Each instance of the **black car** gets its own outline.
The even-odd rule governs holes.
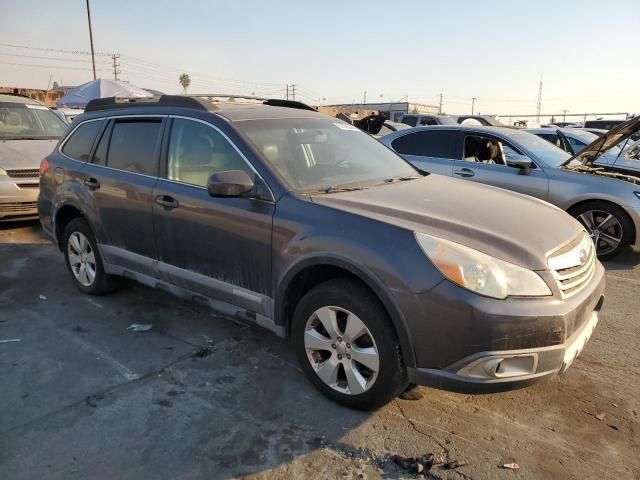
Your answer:
[[[407,162],[355,126],[282,101],[250,104],[210,102],[187,97],[163,96],[154,100],[122,103],[114,99],[91,101],[50,156],[42,161],[39,212],[42,224],[63,252],[71,279],[82,292],[97,295],[111,292],[120,276],[211,306],[220,312],[259,324],[281,336],[290,336],[305,374],[325,395],[348,406],[369,409],[387,402],[412,383],[469,391],[494,391],[523,386],[564,371],[581,350],[597,323],[604,285],[603,268],[595,257],[590,239],[580,224],[557,208],[522,195],[433,175],[423,176]],[[561,282],[571,280],[571,290]]]

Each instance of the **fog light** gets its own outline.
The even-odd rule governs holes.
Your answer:
[[[523,376],[535,373],[537,369],[538,359],[537,353],[531,353],[529,354],[507,356],[487,356],[474,361],[464,367],[457,372],[457,376],[468,377],[490,379],[506,378]]]

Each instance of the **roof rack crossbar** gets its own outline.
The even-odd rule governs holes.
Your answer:
[[[143,105],[148,106],[153,105],[161,107],[168,106],[197,109],[206,111],[207,107],[202,102],[195,98],[185,96],[171,95],[163,95],[159,97],[138,98],[118,97],[110,97],[95,99],[88,102],[84,112],[99,111],[124,108],[129,108]]]

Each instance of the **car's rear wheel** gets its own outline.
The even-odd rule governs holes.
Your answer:
[[[408,383],[406,371],[402,359],[398,340],[386,310],[376,297],[365,287],[357,282],[347,279],[335,279],[316,286],[301,299],[294,314],[292,335],[298,357],[304,371],[313,384],[326,396],[339,403],[356,409],[369,409],[384,405],[404,390]]]
[[[86,293],[93,295],[103,295],[112,291],[117,287],[117,278],[105,273],[94,235],[86,221],[82,218],[76,218],[67,224],[63,237],[63,249],[67,267],[77,288]]]
[[[633,228],[630,219],[621,208],[606,202],[595,201],[588,202],[571,211],[571,214],[584,226],[594,242],[597,255],[600,260],[608,260],[618,255],[625,247],[631,243],[631,239]]]

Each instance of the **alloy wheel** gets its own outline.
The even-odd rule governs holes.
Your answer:
[[[95,254],[88,239],[81,232],[73,232],[68,239],[68,245],[67,249],[68,259],[72,272],[80,284],[86,287],[90,286],[94,283],[96,276],[96,263]]]
[[[588,210],[578,215],[577,219],[585,226],[596,247],[597,256],[608,254],[618,248],[623,238],[623,229],[621,224],[617,217],[608,212],[596,210]]]
[[[308,320],[305,327],[304,342],[308,360],[318,376],[326,385],[343,394],[356,395],[363,393],[371,388],[376,380],[380,365],[378,349],[373,336],[363,321],[350,311],[339,307],[331,306],[325,306],[315,311]]]

